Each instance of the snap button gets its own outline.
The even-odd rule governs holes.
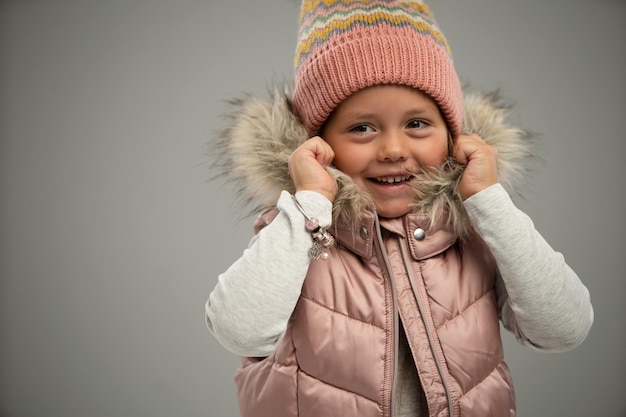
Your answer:
[[[360,230],[360,235],[363,240],[365,240],[369,237],[369,233],[368,229],[364,226],[362,226]]]
[[[425,231],[423,229],[419,228],[418,228],[414,230],[413,234],[414,238],[418,241],[422,241],[425,239],[426,235]]]

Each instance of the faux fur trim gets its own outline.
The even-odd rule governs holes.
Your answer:
[[[309,138],[306,129],[292,112],[289,90],[273,89],[268,99],[252,96],[232,101],[229,116],[231,124],[209,147],[212,168],[215,178],[221,178],[235,186],[236,194],[245,205],[254,207],[250,214],[275,205],[282,189],[294,194],[295,188],[288,171],[288,158],[297,147]],[[533,157],[531,135],[525,130],[510,125],[505,121],[511,110],[510,106],[504,105],[498,92],[489,94],[471,93],[466,91],[464,101],[464,132],[477,134],[498,150],[498,181],[510,192],[517,192],[520,181],[528,171],[524,161]],[[451,158],[437,171],[420,173],[416,191],[415,209],[431,218],[431,224],[435,223],[438,216],[447,211],[447,224],[461,237],[467,236],[470,228],[465,210],[458,192],[458,183],[464,168]],[[374,206],[369,196],[354,183],[351,178],[334,168],[328,167],[329,171],[337,181],[339,190],[333,206],[333,218],[337,221],[355,219],[365,207]]]

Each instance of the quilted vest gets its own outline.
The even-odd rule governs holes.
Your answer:
[[[442,222],[430,229],[426,218],[411,214],[397,219],[378,219],[374,213],[366,212],[357,224],[336,224],[331,230],[339,244],[330,250],[330,259],[311,262],[300,296],[285,333],[273,354],[266,358],[242,358],[242,365],[235,374],[242,417],[392,417],[397,383],[397,354],[400,319],[404,327],[431,417],[515,417],[515,398],[509,370],[504,361],[494,284],[497,272],[495,262],[486,244],[476,234],[463,244]],[[420,237],[420,230],[429,232]]]

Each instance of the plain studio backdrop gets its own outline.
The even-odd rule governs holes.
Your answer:
[[[165,417],[238,416],[233,374],[240,360],[220,346],[204,327],[204,304],[219,275],[240,255],[251,236],[251,218],[241,218],[233,191],[225,183],[211,182],[205,147],[226,124],[223,118],[224,101],[247,92],[264,95],[272,83],[292,80],[299,4],[292,0],[241,1],[227,0],[0,0],[0,417]],[[520,417],[575,416],[626,417],[626,266],[625,224],[626,4],[623,0],[481,0],[475,1],[431,0],[430,4],[450,42],[460,77],[482,91],[499,88],[515,107],[511,121],[539,134],[537,148],[542,157],[516,204],[531,216],[540,232],[564,256],[590,290],[595,311],[595,325],[583,346],[564,354],[538,353],[518,345],[509,334],[504,335],[506,355],[516,385]]]

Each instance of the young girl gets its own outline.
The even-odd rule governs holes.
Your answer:
[[[463,96],[445,39],[426,5],[416,1],[306,1],[302,2],[294,94],[275,93],[270,101],[251,98],[240,103],[233,125],[218,145],[223,173],[239,184],[243,198],[267,208],[256,220],[254,237],[240,259],[221,275],[205,306],[208,329],[227,349],[242,357],[242,366],[235,374],[242,416],[363,416],[515,416],[515,397],[500,338],[500,321],[523,344],[542,351],[565,351],[583,342],[594,318],[588,292],[577,276],[534,228],[530,219],[514,206],[507,192],[523,169],[520,160],[530,156],[527,134],[504,123],[507,112],[493,96]]]

